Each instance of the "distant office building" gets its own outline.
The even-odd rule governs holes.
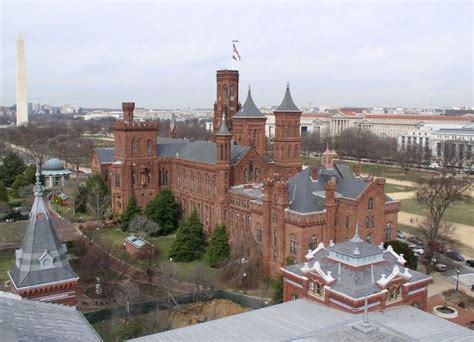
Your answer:
[[[17,41],[17,106],[16,110],[17,126],[28,123],[28,108],[27,99],[26,78],[25,61],[24,42],[23,37],[19,34]]]

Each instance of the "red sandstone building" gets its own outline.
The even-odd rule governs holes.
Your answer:
[[[67,250],[65,244],[61,244],[56,233],[50,216],[43,198],[42,187],[39,180],[40,174],[38,169],[36,174],[37,180],[34,190],[35,199],[30,213],[27,227],[20,247],[16,252],[16,261],[9,273],[12,284],[11,290],[22,297],[39,301],[75,306],[76,302],[76,289],[79,279],[70,266],[66,254]]]
[[[360,239],[357,230],[355,236],[350,240],[335,244],[331,242],[326,248],[322,242],[314,250],[310,249],[305,257],[307,262],[282,268],[284,279],[284,301],[305,298],[345,311],[354,313],[363,312],[366,298],[369,310],[379,311],[402,305],[410,305],[426,311],[428,286],[432,280],[431,276],[404,267],[406,260],[389,246],[385,249],[382,243],[378,246]]]
[[[267,149],[265,134],[266,118],[255,104],[249,89],[246,101],[240,107],[238,95],[238,71],[221,69],[217,74],[217,98],[214,108],[214,133],[212,142],[157,137],[158,122],[136,122],[133,117],[134,103],[123,103],[124,118],[113,124],[115,140],[114,148],[97,148],[92,160],[93,172],[100,174],[111,188],[113,212],[122,213],[127,206],[130,195],[134,193],[142,209],[163,187],[172,189],[184,215],[189,215],[194,208],[199,212],[206,233],[210,234],[216,223],[226,223],[232,244],[244,237],[252,236],[259,245],[267,272],[278,274],[287,257],[291,256],[299,262],[303,261],[308,248],[315,248],[319,243],[342,242],[354,235],[356,221],[365,222],[365,227],[360,233],[363,239],[375,244],[396,238],[398,203],[384,194],[385,179],[361,178],[359,166],[352,170],[345,165],[333,163],[334,153],[328,150],[324,153],[322,165],[302,170],[300,124],[301,112],[295,104],[287,85],[282,103],[275,111],[275,134],[273,152]],[[176,137],[176,125],[169,136]]]

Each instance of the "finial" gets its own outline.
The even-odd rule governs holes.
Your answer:
[[[364,313],[363,324],[367,325],[371,324],[369,323],[368,314],[368,298],[366,295],[365,299],[364,308]]]
[[[43,190],[41,185],[40,176],[41,176],[40,169],[40,164],[38,160],[36,162],[36,174],[35,172],[36,178],[36,182],[34,187],[33,190],[35,197],[42,197],[43,195]]]
[[[357,220],[356,224],[356,228],[355,233],[353,237],[350,241],[355,242],[360,242],[364,241],[360,238],[359,233],[359,223]]]
[[[40,164],[38,160],[36,162],[36,174],[35,172],[36,179],[36,183],[34,184],[39,185],[40,185],[40,175],[41,177],[40,168]]]

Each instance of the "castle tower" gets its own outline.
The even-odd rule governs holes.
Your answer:
[[[232,132],[232,117],[239,109],[239,92],[238,88],[239,84],[239,72],[236,70],[218,70],[216,74],[217,91],[216,96],[216,101],[214,105],[213,133],[215,134],[221,126],[221,116],[224,112],[227,121],[226,124],[227,128]]]
[[[249,88],[247,98],[244,104],[232,118],[233,134],[234,141],[239,145],[248,146],[254,146],[257,151],[262,154],[266,154],[267,150],[265,132],[266,117],[256,106],[252,98],[250,87]]]
[[[23,38],[20,34],[17,39],[17,92],[16,115],[16,122],[17,126],[23,125],[28,123],[28,110],[27,99],[26,78],[25,61],[24,42]]]
[[[46,205],[43,199],[43,191],[40,181],[39,163],[37,163],[36,182],[34,189],[34,202],[29,215],[29,219],[20,248],[16,250],[16,261],[9,273],[12,284],[12,291],[24,298],[73,306],[76,304],[76,297],[75,290],[78,285],[79,278],[72,269],[68,261],[66,245],[61,243],[57,235]]]
[[[288,84],[285,93],[283,100],[280,106],[274,111],[275,119],[274,153],[275,171],[286,178],[300,171],[302,166],[302,163],[300,155],[301,147],[300,124],[301,110],[294,104]]]
[[[135,106],[133,102],[122,102],[123,114],[123,119],[115,122],[112,126],[115,138],[114,145],[114,161],[112,164],[110,172],[112,201],[112,208],[115,213],[122,213],[126,210],[130,196],[134,193],[138,203],[139,207],[144,208],[148,202],[152,200],[158,191],[158,168],[157,145],[157,134],[159,126],[158,122],[134,122],[134,108]]]
[[[229,197],[228,195],[230,184],[231,154],[231,143],[232,135],[227,127],[225,114],[223,113],[220,120],[221,124],[219,130],[214,134],[214,138],[216,146],[216,167],[217,173],[216,184],[217,190],[216,205],[216,213],[217,223],[225,224],[227,219],[226,209],[229,203],[228,202]]]
[[[174,113],[173,112],[170,123],[170,128],[169,137],[175,139],[177,138],[177,128],[176,117]]]

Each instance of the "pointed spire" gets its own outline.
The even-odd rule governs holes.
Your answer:
[[[234,118],[265,118],[264,114],[261,112],[255,104],[252,97],[250,84],[249,87],[247,97],[245,101],[243,106],[240,109],[233,117]]]
[[[364,241],[360,238],[359,233],[359,223],[357,220],[356,224],[356,228],[355,233],[353,237],[350,241],[353,242],[362,242]]]
[[[280,111],[297,112],[301,112],[301,111],[295,104],[293,100],[291,95],[289,82],[287,82],[287,84],[285,94],[282,102],[276,111]]]
[[[35,175],[36,177],[36,181],[35,185],[33,189],[34,195],[36,197],[42,197],[43,195],[43,190],[40,179],[41,174],[40,169],[40,164],[38,160],[36,162],[36,171]]]
[[[221,118],[221,123],[219,129],[215,134],[216,135],[231,135],[227,127],[226,118],[225,112],[223,112]]]

